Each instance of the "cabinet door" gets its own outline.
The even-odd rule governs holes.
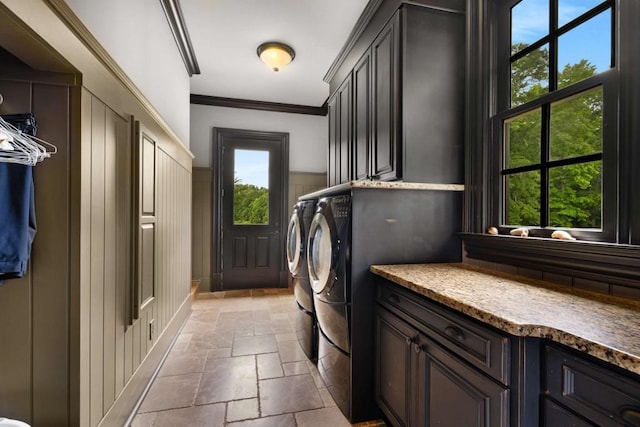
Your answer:
[[[587,422],[550,400],[545,398],[543,401],[543,427],[553,427],[557,426],[570,427],[592,427],[595,425]]]
[[[370,155],[371,129],[371,67],[370,54],[368,51],[354,68],[353,75],[353,85],[354,99],[353,106],[354,128],[353,161],[353,170],[354,180],[368,179],[370,175],[369,171],[370,167],[369,163]]]
[[[399,118],[399,46],[399,16],[397,13],[392,20],[388,23],[371,46],[372,64],[372,102],[373,124],[371,169],[371,174],[374,178],[384,180],[392,180],[400,177],[398,122]]]
[[[338,112],[339,119],[337,124],[338,128],[338,155],[339,159],[337,163],[337,183],[345,183],[351,180],[351,158],[350,154],[352,141],[352,119],[351,114],[352,110],[351,99],[351,94],[352,88],[350,75],[343,83],[338,90],[337,94]]]
[[[328,101],[329,134],[328,137],[328,152],[327,175],[327,186],[329,187],[336,184],[337,156],[337,133],[336,131],[338,123],[337,124],[339,118],[337,108],[336,95]]]
[[[419,345],[415,345],[418,358],[417,392],[418,396],[418,426],[460,426],[505,427],[509,425],[509,390],[494,382],[486,376],[458,360],[425,336],[419,335]]]
[[[417,331],[404,322],[379,306],[376,313],[376,329],[375,392],[376,400],[388,420],[392,422],[394,426],[406,426],[413,425],[411,411],[414,406],[411,389],[412,357],[412,347],[413,341],[417,335]]]

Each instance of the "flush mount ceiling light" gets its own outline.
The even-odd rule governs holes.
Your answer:
[[[268,67],[277,72],[292,61],[295,56],[295,51],[288,45],[278,42],[266,42],[257,47],[257,54],[260,58]]]

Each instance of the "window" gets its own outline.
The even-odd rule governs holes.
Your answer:
[[[610,241],[615,237],[616,221],[615,197],[617,176],[616,148],[617,94],[615,59],[615,22],[612,1],[574,0],[522,0],[500,3],[502,19],[497,29],[499,44],[498,48],[497,113],[494,117],[493,145],[501,155],[499,166],[497,223],[507,228],[527,226],[533,236],[548,237],[554,229],[568,229],[581,239]]]
[[[464,240],[467,257],[638,288],[640,281],[640,220],[640,88],[640,1],[618,0],[479,0],[468,3],[469,29],[467,52],[467,125]],[[554,229],[566,229],[578,240],[571,242],[560,242],[549,237]],[[519,225],[529,228],[529,238],[509,237],[509,231]],[[498,226],[500,236],[486,233],[489,226]]]

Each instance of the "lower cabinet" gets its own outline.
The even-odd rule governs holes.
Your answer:
[[[376,394],[377,402],[389,421],[395,426],[509,426],[509,390],[492,379],[451,355],[440,345],[394,314],[379,305],[376,313]]]
[[[416,426],[472,426],[509,426],[509,390],[449,354],[441,347],[422,334],[414,346],[418,359],[418,367],[416,379],[418,417]]]
[[[546,344],[543,348],[545,369],[543,375],[545,402],[543,409],[545,426],[589,426],[594,425],[606,427],[631,426],[640,426],[640,382],[637,377],[607,366],[589,357],[553,344]]]
[[[529,337],[514,337],[482,323],[381,278],[378,282],[375,329],[376,343],[375,351],[376,401],[387,419],[393,426],[492,427],[586,427],[591,426],[614,427],[640,427],[640,376],[578,351],[548,340]]]

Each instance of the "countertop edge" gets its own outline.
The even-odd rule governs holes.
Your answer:
[[[435,291],[424,286],[383,270],[383,266],[374,265],[369,268],[372,273],[389,280],[409,290],[439,303],[453,310],[464,314],[480,322],[512,335],[522,337],[543,338],[569,347],[626,370],[640,375],[640,355],[631,354],[605,344],[594,341],[548,325],[540,324],[519,324],[493,313],[478,308]]]
[[[449,191],[460,192],[464,191],[464,184],[421,183],[398,181],[378,181],[360,180],[358,181],[352,181],[323,189],[304,195],[299,198],[301,200],[315,199],[328,196],[347,192],[353,189],[377,189],[400,190],[435,191]]]

